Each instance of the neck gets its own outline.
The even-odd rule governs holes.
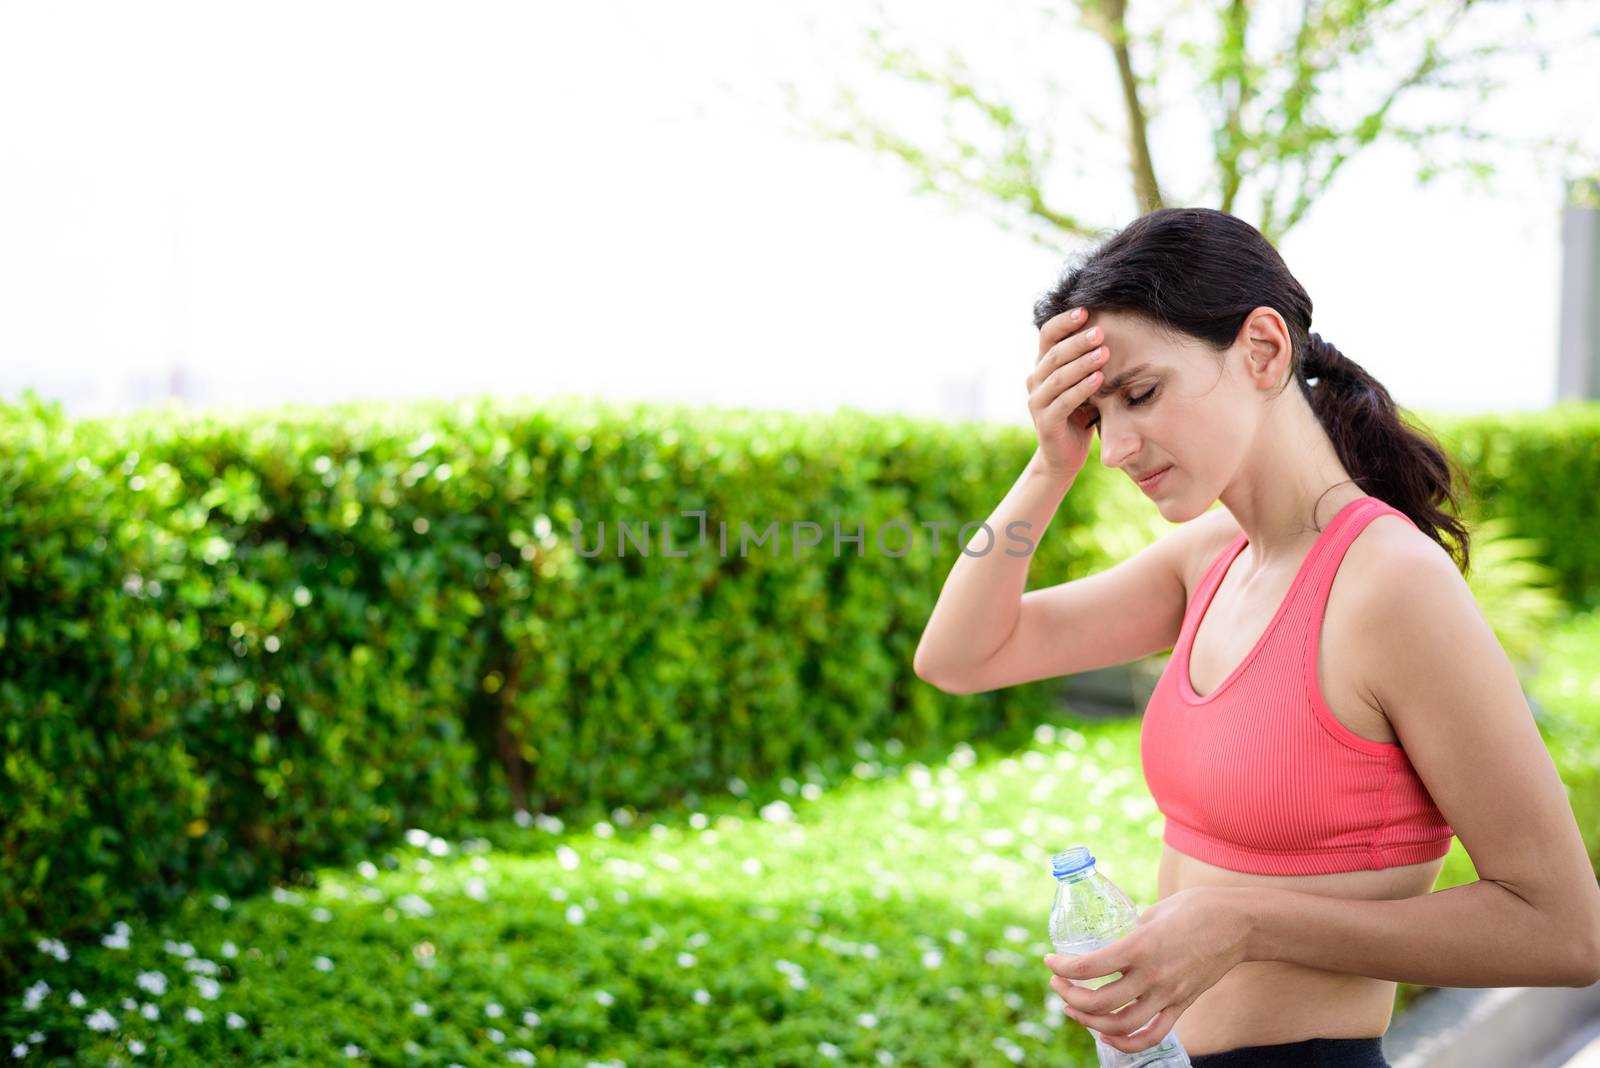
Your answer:
[[[1297,386],[1292,385],[1261,427],[1245,464],[1219,498],[1243,529],[1248,540],[1248,573],[1260,573],[1303,558],[1307,544],[1316,538],[1345,503],[1367,494],[1351,477]]]

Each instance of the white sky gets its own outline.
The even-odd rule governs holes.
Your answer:
[[[798,6],[742,0],[584,3],[208,3],[0,3],[0,395],[31,386],[85,414],[163,398],[178,367],[188,396],[210,403],[374,396],[588,393],[768,407],[943,411],[949,381],[978,379],[981,416],[1026,422],[1023,382],[1038,352],[1030,305],[1056,278],[1063,258],[975,213],[952,213],[893,160],[788,134],[774,86],[795,77],[826,114],[827,86],[848,81],[909,136],[939,129],[929,96],[862,74],[863,5],[842,0]],[[1450,179],[1416,189],[1414,154],[1393,147],[1356,158],[1281,251],[1316,303],[1313,327],[1380,378],[1403,405],[1441,410],[1537,408],[1555,399],[1561,176],[1513,156],[1491,194]],[[1133,217],[1120,145],[1081,125],[1084,110],[1120,128],[1107,50],[1081,29],[1045,29],[1030,6],[898,0],[886,10],[934,59],[954,45],[986,84],[1003,83],[1014,102],[1055,119],[1057,163],[1046,192],[1056,204],[1114,228]],[[1600,82],[1592,46],[1540,72],[1520,64],[1481,121],[1525,135],[1595,131]],[[1176,149],[1203,168],[1207,124],[1183,111],[1180,91],[1155,132],[1169,201],[1190,202]],[[1553,8],[1584,28],[1575,2]],[[1054,104],[1039,94],[1046,77],[1059,87]]]

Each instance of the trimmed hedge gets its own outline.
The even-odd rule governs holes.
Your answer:
[[[148,412],[116,420],[73,421],[31,399],[0,411],[0,720],[6,747],[0,778],[0,989],[17,982],[9,948],[43,934],[70,939],[129,913],[159,911],[197,887],[243,894],[315,864],[344,862],[409,825],[448,831],[464,818],[592,804],[652,807],[805,766],[847,767],[856,741],[894,737],[909,745],[945,744],[1047,719],[1057,691],[1050,681],[967,697],[949,697],[913,677],[911,655],[951,564],[961,525],[985,520],[1034,450],[1029,430],[844,411],[828,416],[590,402],[362,404],[243,413]],[[1600,419],[1588,408],[1553,417],[1461,421],[1450,428],[1485,469],[1478,482],[1532,534],[1575,532],[1595,508],[1582,479],[1592,477]],[[1041,541],[1029,577],[1033,588],[1109,567],[1168,528],[1135,487],[1092,461]],[[1600,565],[1558,537],[1550,556],[1570,596],[1596,599]],[[775,522],[776,536],[739,554],[741,523],[757,537]],[[818,545],[796,549],[793,523],[815,523]],[[584,555],[603,522],[608,551]],[[619,556],[619,521],[632,533]]]

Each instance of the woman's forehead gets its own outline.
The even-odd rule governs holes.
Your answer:
[[[1130,367],[1137,363],[1147,363],[1168,367],[1181,363],[1190,351],[1200,352],[1206,347],[1197,340],[1157,326],[1144,319],[1125,312],[1108,311],[1090,314],[1086,326],[1100,325],[1106,343],[1110,349],[1112,367]]]

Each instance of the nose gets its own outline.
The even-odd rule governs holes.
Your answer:
[[[1131,456],[1136,454],[1140,443],[1137,435],[1130,430],[1119,428],[1115,422],[1102,412],[1100,418],[1099,427],[1101,442],[1101,460],[1104,466],[1115,469],[1123,469]]]

